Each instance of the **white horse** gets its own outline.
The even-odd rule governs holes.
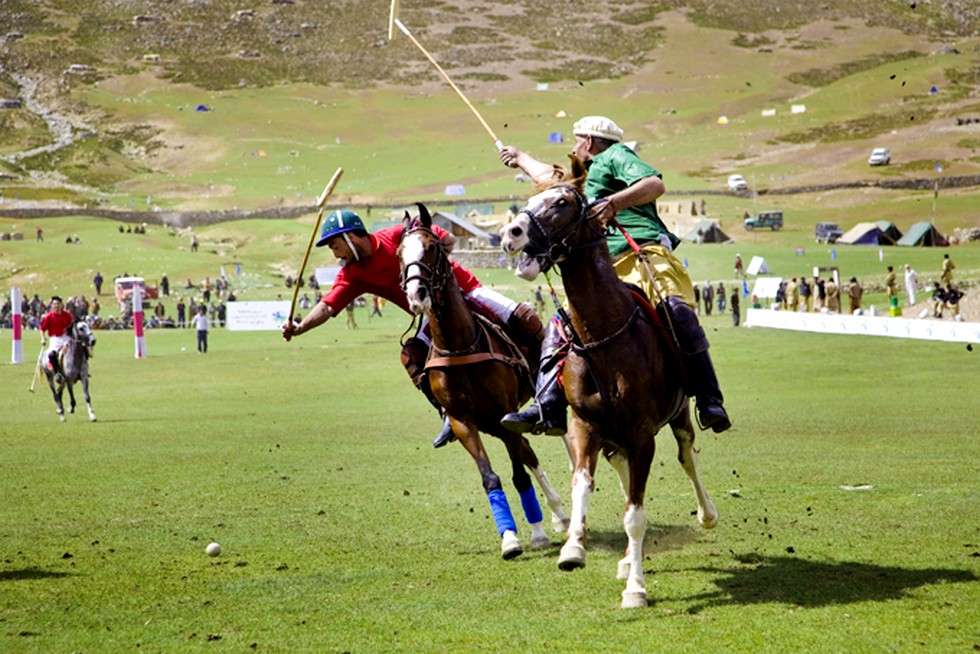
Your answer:
[[[65,413],[62,398],[66,386],[70,399],[70,412],[75,413],[76,403],[72,386],[77,382],[81,382],[90,422],[96,421],[96,415],[93,409],[89,389],[89,371],[88,366],[95,343],[95,338],[88,323],[78,321],[70,329],[68,342],[60,354],[60,360],[63,373],[62,377],[56,381],[56,376],[44,360],[40,362],[46,377],[56,405],[56,411],[60,421],[65,422]]]

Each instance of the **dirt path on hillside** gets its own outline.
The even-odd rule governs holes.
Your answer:
[[[21,160],[41,154],[53,152],[72,145],[79,135],[96,132],[93,128],[46,105],[40,100],[38,92],[40,81],[12,71],[10,75],[20,87],[19,95],[23,102],[25,109],[41,118],[47,126],[54,140],[49,144],[18,152],[4,156],[3,159],[11,163],[15,163]]]

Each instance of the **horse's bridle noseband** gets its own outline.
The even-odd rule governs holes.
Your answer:
[[[525,254],[541,262],[541,272],[545,272],[575,251],[593,247],[604,242],[606,237],[605,231],[598,238],[582,243],[572,243],[573,237],[580,228],[591,223],[588,213],[591,206],[579,191],[572,189],[579,207],[578,217],[553,234],[549,234],[541,224],[539,213],[527,207],[521,210],[517,215],[524,214],[529,218],[528,242],[522,250]]]

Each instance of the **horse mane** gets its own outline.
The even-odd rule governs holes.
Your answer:
[[[583,162],[573,154],[568,155],[571,165],[570,172],[558,164],[553,164],[552,178],[535,184],[537,194],[559,185],[569,185],[576,189],[579,193],[583,193],[585,178],[586,180],[587,170]]]

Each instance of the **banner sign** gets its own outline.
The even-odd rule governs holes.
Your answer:
[[[835,314],[809,313],[760,309],[748,309],[745,325],[749,327],[762,327],[822,333],[893,337],[940,341],[975,343],[980,343],[980,323],[960,322],[949,320],[915,319]]]
[[[290,301],[237,301],[227,303],[226,328],[235,331],[273,330],[278,332],[287,320],[290,308]]]

